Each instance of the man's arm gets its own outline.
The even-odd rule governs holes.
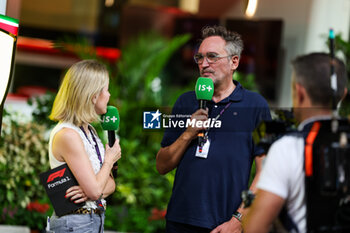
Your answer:
[[[156,159],[156,167],[158,172],[163,175],[174,169],[178,164],[182,157],[185,151],[192,140],[193,137],[191,133],[186,130],[174,143],[169,146],[161,148],[160,149],[157,154]]]
[[[156,158],[156,167],[158,172],[163,175],[176,168],[191,141],[196,137],[199,131],[205,128],[188,127],[180,136],[176,141],[169,146],[161,148],[158,152]],[[201,120],[199,121],[204,121],[208,119],[208,110],[198,109],[191,117],[191,119],[195,119],[196,121]]]
[[[255,166],[256,172],[253,180],[249,188],[249,190],[253,192],[255,194],[257,190],[256,186],[258,181],[261,174],[262,168],[262,164],[265,157],[266,159],[266,155],[264,154],[255,157]],[[243,203],[242,203],[237,211],[241,213],[243,219],[243,215],[244,217],[246,213],[246,209],[244,209],[244,207]]]
[[[256,194],[256,199],[255,199],[251,208],[249,208],[248,212],[243,221],[243,228],[245,233],[260,233],[269,232],[271,225],[278,215],[282,208],[285,202],[283,198],[277,195],[270,192],[259,189]]]
[[[242,227],[241,223],[236,217],[232,217],[230,220],[216,227],[211,233],[225,233],[225,232],[229,233],[238,232],[242,232]],[[256,156],[255,161],[256,174],[249,189],[254,193],[256,192],[256,185],[260,176],[262,169],[262,162],[265,157],[267,157],[264,155],[260,155],[262,156]],[[246,212],[247,214],[247,209],[244,209],[243,202],[238,209],[237,211],[241,214],[242,219],[245,218]]]

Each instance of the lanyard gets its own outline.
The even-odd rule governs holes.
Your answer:
[[[88,128],[95,144],[95,146],[94,144],[95,148],[98,158],[100,162],[100,167],[102,167],[102,160],[100,151],[98,146],[97,141],[90,127],[88,125]],[[80,128],[83,132],[85,136],[91,145],[92,145],[92,144],[89,139],[87,135],[82,126]]]
[[[88,128],[92,137],[94,142],[95,142],[95,148],[98,158],[100,162],[100,168],[101,168],[103,163],[102,162],[101,154],[98,146],[97,141],[90,127],[88,125]],[[104,211],[105,210],[103,205],[101,201],[102,200],[97,200],[96,199],[95,204],[98,206],[96,207],[102,211]],[[80,128],[83,132],[85,136],[91,145],[92,145],[92,144],[89,139],[87,135],[82,126]]]
[[[224,108],[224,109],[221,110],[219,114],[215,117],[213,121],[214,121],[214,123],[216,122],[225,111],[231,104],[233,102],[229,102]],[[207,139],[208,135],[207,137],[210,128],[207,128],[205,131],[205,139]]]

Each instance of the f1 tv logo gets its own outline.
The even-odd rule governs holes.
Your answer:
[[[47,180],[47,184],[48,183],[52,181],[56,178],[61,177],[64,175],[66,168],[64,168],[60,170],[51,174],[50,175]]]

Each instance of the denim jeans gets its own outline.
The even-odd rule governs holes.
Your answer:
[[[50,220],[50,230],[55,233],[64,233],[68,232],[81,233],[104,233],[104,220],[105,216],[104,213],[100,214],[91,214],[71,214],[60,217],[53,215]]]

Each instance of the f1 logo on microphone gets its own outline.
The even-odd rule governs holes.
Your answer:
[[[161,127],[161,121],[160,116],[163,115],[159,112],[159,108],[156,112],[154,111],[149,111],[143,112],[143,128],[146,129],[160,129]]]
[[[48,183],[52,181],[56,178],[62,177],[64,175],[66,168],[64,168],[54,173],[50,174],[49,178],[48,176],[47,183]]]

